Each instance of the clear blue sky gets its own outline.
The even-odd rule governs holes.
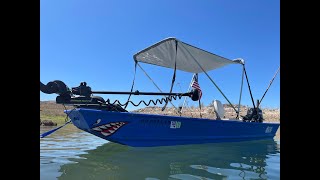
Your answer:
[[[137,0],[133,1],[113,0],[60,0],[48,1],[40,0],[40,80],[44,83],[54,80],[62,80],[70,87],[78,86],[83,80],[94,90],[123,91],[130,91],[134,69],[133,54],[167,37],[175,37],[182,41],[208,51],[230,59],[243,58],[246,63],[246,67],[255,101],[262,96],[270,81],[280,64],[280,4],[278,0],[243,0],[239,1],[231,0],[163,0],[159,1],[151,0]],[[232,102],[238,104],[241,79],[241,65],[230,65],[208,73]],[[163,91],[169,91],[173,70],[141,64]],[[199,74],[199,83],[203,92],[202,102],[207,106],[213,99],[219,99],[224,103],[228,102],[220,94],[204,74]],[[280,72],[273,83],[262,103],[262,107],[273,108],[280,107]],[[135,90],[144,91],[158,91],[138,67]],[[185,92],[188,88],[192,74],[177,71],[176,84],[174,88],[175,92]],[[247,85],[244,85],[242,104],[252,106]],[[47,95],[40,92],[40,100],[54,100],[57,95]],[[154,96],[139,96],[132,98],[135,102],[142,99],[154,99]],[[127,96],[114,96],[103,96],[103,97],[125,101]],[[182,100],[173,103],[177,105],[182,104]],[[189,100],[189,105],[198,105]],[[136,109],[131,106],[129,110]]]

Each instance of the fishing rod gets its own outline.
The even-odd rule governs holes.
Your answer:
[[[269,84],[267,88],[262,97],[262,99],[261,97],[258,105],[257,105],[258,107],[261,103],[263,99],[268,91],[276,76],[280,70],[280,65],[279,67],[272,79]]]

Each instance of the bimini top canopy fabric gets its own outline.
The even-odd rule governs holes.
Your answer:
[[[174,69],[175,67],[175,61],[176,63],[176,69],[188,72],[195,73],[200,73],[204,71],[209,71],[230,64],[242,64],[245,62],[240,59],[234,60],[230,60],[226,58],[219,56],[182,42],[175,38],[167,38],[139,52],[134,55],[134,60],[136,61]]]

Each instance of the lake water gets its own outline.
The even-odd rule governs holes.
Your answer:
[[[280,179],[280,140],[269,140],[233,143],[217,143],[198,145],[191,145],[160,147],[137,148],[121,145],[104,140],[82,131],[70,124],[48,136],[40,140],[40,180],[47,180],[56,179],[71,180],[75,179],[80,180],[98,179],[111,180],[161,180],[165,179],[173,180],[188,179],[186,180],[237,179]],[[47,127],[40,127],[40,133],[45,132],[51,129]]]

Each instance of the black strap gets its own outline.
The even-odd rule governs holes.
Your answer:
[[[201,109],[201,103],[200,98],[201,100],[200,95],[199,93],[199,101],[198,99],[199,104],[200,114],[200,118],[202,118]],[[196,80],[197,83],[199,83],[198,80],[199,82],[198,73],[196,73],[194,78],[194,82]]]
[[[139,62],[135,61],[134,72],[134,76],[131,89],[130,92],[134,91],[133,90],[134,84],[135,83],[136,71],[137,63]],[[133,94],[130,94],[128,98],[127,102],[130,101],[131,95]],[[127,103],[124,108],[125,110],[127,108],[128,104],[129,103]]]
[[[199,98],[199,104],[200,114],[200,118],[202,118],[201,109],[201,102]]]
[[[176,49],[175,62],[174,71],[171,85],[170,92],[171,94],[175,80],[176,74],[176,66],[177,52],[178,42],[176,41],[175,40],[176,44]],[[163,106],[162,111],[164,111],[168,103],[167,101],[166,104]]]
[[[245,67],[243,64],[244,71],[246,78],[247,83],[251,98],[253,105],[255,111],[256,109],[253,97],[250,86],[246,71]]]
[[[244,67],[243,65],[242,76],[241,84],[240,91],[239,102],[238,106],[238,110],[237,114],[236,119],[239,119],[240,111],[241,102],[242,94],[243,85],[244,73]]]

